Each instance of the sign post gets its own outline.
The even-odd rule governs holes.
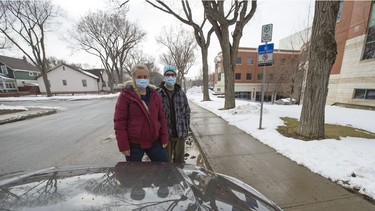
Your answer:
[[[263,66],[262,82],[261,91],[261,101],[260,116],[259,129],[262,129],[262,120],[263,112],[264,92],[266,66],[271,66],[272,64],[273,50],[273,44],[267,45],[267,42],[269,42],[272,40],[272,36],[273,24],[266,24],[268,25],[263,25],[262,28],[261,42],[266,44],[258,47],[258,66]]]

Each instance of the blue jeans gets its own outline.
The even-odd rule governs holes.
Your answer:
[[[130,156],[125,156],[126,160],[129,161],[136,161],[141,162],[145,152],[152,162],[168,162],[169,160],[167,155],[164,149],[161,145],[162,144],[155,144],[157,145],[153,145],[150,149],[132,148],[130,150]]]

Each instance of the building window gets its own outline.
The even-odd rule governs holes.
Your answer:
[[[251,98],[250,95],[251,97],[251,92],[235,92],[235,98],[246,99],[251,99]]]
[[[253,64],[254,62],[254,58],[252,57],[248,57],[247,64]]]
[[[106,82],[104,81],[103,80],[102,87],[106,87]]]
[[[8,89],[16,89],[16,87],[13,83],[9,82],[5,82],[5,88]]]
[[[8,71],[6,66],[4,65],[2,65],[1,68],[1,72],[6,75],[8,74]]]
[[[62,67],[65,72],[65,66],[62,66]]]
[[[235,80],[241,80],[241,73],[235,73]]]
[[[375,1],[373,1],[371,12],[368,25],[368,32],[364,50],[363,57],[362,59],[364,60],[369,59],[374,59],[375,57]]]
[[[236,64],[242,64],[242,58],[241,57],[237,57],[236,60]]]
[[[246,76],[246,80],[252,80],[252,73],[247,73]]]
[[[82,81],[82,83],[83,87],[87,87],[87,82],[84,78]]]
[[[218,81],[221,81],[221,73],[218,73]]]
[[[354,90],[354,94],[353,98],[356,99],[375,99],[375,89],[356,89]]]
[[[62,80],[64,86],[67,86],[67,81],[66,80]]]
[[[262,80],[263,78],[263,73],[258,73],[257,78],[257,80]]]

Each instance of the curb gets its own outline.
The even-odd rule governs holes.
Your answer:
[[[203,150],[201,146],[200,147],[200,142],[203,140],[199,139],[201,138],[197,136],[198,132],[197,131],[193,125],[192,123],[190,126],[191,135],[193,138],[199,150],[204,162],[204,167],[209,170],[214,171],[207,159],[206,155]]]
[[[37,117],[44,116],[57,113],[57,110],[48,110],[44,111],[40,111],[36,113],[27,114],[25,115],[20,115],[15,117],[7,118],[9,119],[0,120],[0,125],[1,125],[14,122],[20,121],[28,119],[31,119]]]

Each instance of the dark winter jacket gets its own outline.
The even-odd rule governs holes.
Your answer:
[[[174,92],[170,101],[166,88],[164,86],[165,82],[162,82],[157,90],[160,94],[162,98],[163,105],[163,109],[167,120],[168,129],[168,133],[171,138],[174,135],[179,138],[187,138],[190,124],[190,113],[191,113],[187,97],[183,90],[182,90],[180,85],[175,84]],[[177,135],[172,133],[175,128]],[[175,121],[171,120],[174,115]],[[172,112],[171,108],[175,108]],[[169,103],[172,102],[173,106]],[[175,124],[172,123],[175,122]]]
[[[125,88],[121,91],[116,104],[114,116],[114,128],[120,153],[130,149],[131,144],[138,146],[144,149],[151,148],[159,139],[162,144],[168,144],[168,134],[166,121],[160,96],[155,89],[156,87],[149,86],[146,88],[150,90],[150,98],[148,108],[148,112],[140,96],[133,90],[133,81],[129,81],[124,84]]]

